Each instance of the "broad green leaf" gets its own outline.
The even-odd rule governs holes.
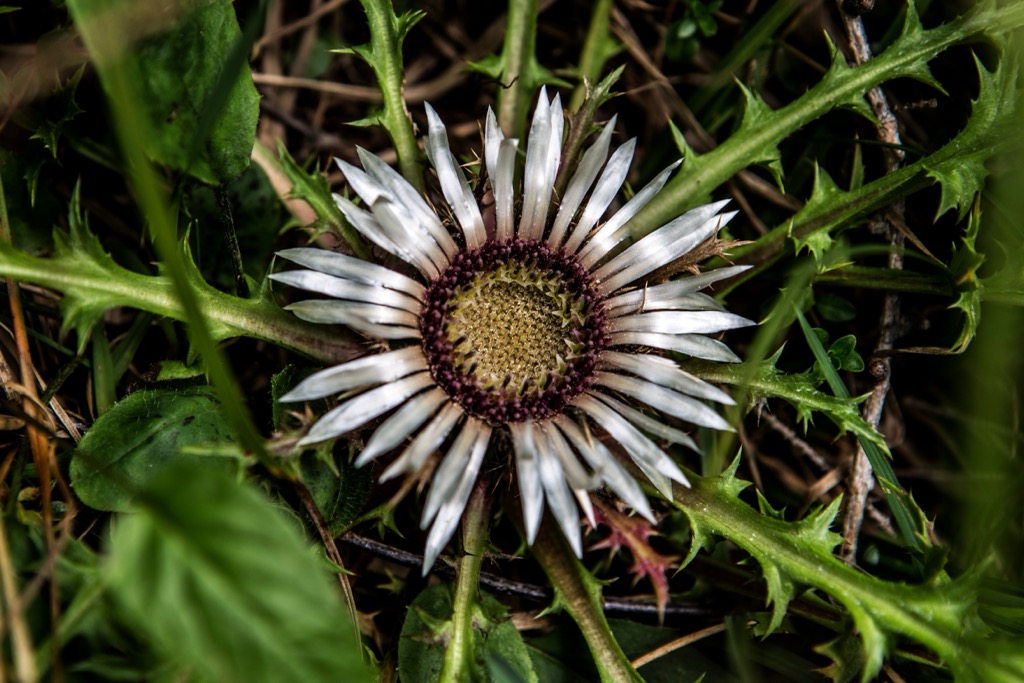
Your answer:
[[[145,145],[148,156],[210,184],[220,184],[234,178],[248,166],[258,118],[258,95],[247,67],[233,58],[233,51],[241,47],[241,34],[231,0],[178,0],[160,5],[160,11],[146,0],[68,0],[77,24],[98,22],[106,24],[111,43],[107,53],[96,58],[124,59],[141,100],[133,104],[143,109],[151,131]],[[238,65],[237,74],[223,71],[234,63]]]
[[[187,460],[193,463],[197,472],[215,474],[230,469],[231,463],[225,459],[182,454],[180,450],[187,446],[233,440],[212,390],[205,386],[179,390],[141,390],[127,396],[104,413],[86,433],[75,452],[70,469],[72,487],[85,504],[95,509],[121,511],[130,509],[138,491],[152,481],[160,478],[178,461]]]
[[[326,564],[309,551],[305,539],[267,498],[229,474],[198,469],[193,461],[168,468],[161,477],[151,480],[140,496],[138,512],[119,520],[111,537],[107,567],[110,589],[126,618],[182,675],[182,680],[248,683],[252,681],[301,681],[305,683],[371,680],[361,660],[361,648],[338,593],[325,570]]]
[[[865,366],[863,359],[856,350],[856,339],[853,334],[843,336],[831,344],[828,350],[828,355],[836,369],[852,372],[859,372],[863,370]]]

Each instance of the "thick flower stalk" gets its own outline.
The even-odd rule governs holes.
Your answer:
[[[511,442],[527,540],[533,544],[546,503],[576,554],[582,553],[579,508],[594,523],[589,491],[604,485],[645,518],[654,519],[646,496],[612,451],[624,451],[662,494],[671,496],[671,481],[687,484],[685,473],[652,439],[698,449],[690,436],[654,415],[670,416],[697,425],[726,430],[729,426],[705,401],[732,404],[729,395],[686,372],[651,349],[725,362],[738,360],[728,347],[707,335],[751,324],[698,290],[744,270],[730,267],[654,285],[645,279],[710,239],[736,214],[720,213],[726,201],[695,208],[630,245],[627,222],[662,189],[678,163],[665,170],[602,223],[630,168],[635,139],[610,152],[614,118],[582,157],[559,202],[552,195],[561,155],[563,115],[558,95],[550,102],[543,91],[531,125],[520,192],[514,180],[518,140],[504,137],[490,111],[486,122],[484,163],[488,180],[476,183],[482,205],[450,152],[446,129],[430,105],[425,147],[445,201],[441,215],[400,175],[375,156],[359,149],[363,169],[338,161],[361,206],[336,194],[339,209],[367,240],[409,265],[408,275],[371,262],[316,248],[287,249],[278,255],[305,268],[271,275],[274,280],[329,297],[297,302],[288,308],[305,321],[346,326],[391,348],[315,373],[282,398],[292,402],[340,395],[341,403],[318,420],[299,444],[308,445],[334,439],[383,416],[356,462],[359,466],[398,449],[400,455],[382,472],[380,480],[417,472],[441,452],[422,515],[422,528],[430,527],[422,570],[427,572],[456,529],[490,445],[502,439]]]

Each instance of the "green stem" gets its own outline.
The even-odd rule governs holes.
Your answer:
[[[906,270],[896,270],[887,268],[863,266],[847,266],[842,268],[828,271],[815,275],[814,283],[834,286],[851,287],[861,289],[875,289],[949,297],[954,293],[949,278],[936,275],[931,276]]]
[[[499,93],[498,116],[500,127],[507,133],[521,138],[525,130],[526,114],[533,84],[530,70],[533,64],[535,47],[537,16],[537,0],[510,0],[502,58],[504,70],[501,76],[503,90]]]
[[[581,82],[575,89],[570,100],[569,111],[573,113],[577,112],[587,96],[587,91],[599,78],[609,54],[608,45],[609,37],[608,32],[609,16],[613,4],[612,0],[597,0],[592,11],[591,19],[581,53],[579,66],[578,70]]]
[[[445,651],[440,681],[461,681],[469,679],[473,666],[473,625],[479,609],[479,582],[489,521],[489,499],[485,485],[482,481],[475,487],[462,519],[462,531],[463,553],[457,564],[457,577],[454,595],[451,638]]]
[[[924,66],[939,52],[980,33],[1009,30],[1024,23],[1024,3],[1014,3],[998,9],[988,6],[954,21],[927,31],[915,30],[905,34],[884,52],[862,65],[852,68],[841,66],[830,71],[820,82],[799,98],[775,111],[762,112],[755,124],[741,126],[740,132],[733,135],[718,147],[684,166],[681,172],[646,206],[630,222],[636,235],[644,235],[703,201],[708,194],[754,160],[777,158],[777,144],[807,124],[835,108],[861,102],[863,93],[886,81],[899,76],[930,78]]]
[[[422,163],[411,121],[402,92],[404,74],[401,44],[404,36],[400,35],[399,20],[395,14],[390,0],[360,0],[367,15],[370,30],[372,59],[368,60],[375,73],[384,103],[384,124],[393,142],[402,175],[421,192],[424,188]]]
[[[643,678],[639,675],[626,656],[611,630],[603,612],[600,584],[586,569],[569,548],[551,518],[547,517],[541,527],[537,538],[532,547],[532,554],[540,563],[555,591],[557,602],[566,608],[579,627],[590,649],[602,682],[613,683],[642,682]]]

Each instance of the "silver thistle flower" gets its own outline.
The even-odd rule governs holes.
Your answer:
[[[494,216],[487,221],[464,175],[451,154],[444,125],[429,104],[425,147],[453,220],[440,218],[408,182],[376,156],[359,149],[363,170],[338,160],[351,187],[369,210],[335,194],[340,211],[365,238],[419,272],[414,278],[376,264],[321,249],[301,248],[279,251],[280,256],[308,269],[273,274],[273,280],[332,297],[295,303],[288,308],[305,321],[344,325],[368,337],[393,343],[390,351],[364,357],[314,373],[281,399],[295,402],[341,394],[342,402],[316,422],[299,444],[313,444],[336,438],[391,412],[375,430],[355,464],[362,465],[405,444],[380,480],[419,471],[432,455],[448,444],[426,496],[421,527],[430,527],[422,570],[427,572],[456,529],[491,441],[502,432],[512,440],[527,541],[533,544],[546,502],[577,556],[582,552],[578,507],[594,522],[588,491],[604,484],[645,518],[654,519],[643,490],[594,431],[611,437],[663,495],[671,496],[671,482],[689,484],[681,469],[650,437],[697,449],[691,437],[630,405],[641,404],[696,425],[729,430],[724,420],[702,401],[732,404],[729,395],[680,369],[672,360],[636,350],[643,346],[723,362],[738,360],[726,345],[705,335],[752,324],[698,291],[745,268],[729,267],[648,287],[643,278],[683,256],[718,232],[736,213],[720,213],[727,201],[695,208],[623,249],[627,222],[662,189],[678,163],[666,169],[603,223],[598,223],[622,187],[633,156],[635,139],[609,154],[614,118],[582,157],[551,220],[553,188],[562,150],[563,116],[558,95],[550,102],[542,91],[529,134],[521,201],[517,203],[513,169],[519,141],[503,136],[491,111],[486,119],[484,160],[494,201]]]

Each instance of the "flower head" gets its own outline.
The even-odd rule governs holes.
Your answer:
[[[738,360],[724,344],[705,335],[752,324],[698,291],[716,281],[737,274],[743,267],[729,267],[650,286],[644,279],[716,235],[735,213],[720,213],[727,201],[695,208],[626,247],[629,220],[660,191],[678,164],[669,167],[601,223],[626,178],[636,140],[626,142],[609,155],[614,118],[583,155],[557,207],[551,201],[561,154],[563,116],[558,95],[550,102],[542,92],[530,129],[521,193],[515,192],[514,167],[519,141],[503,136],[491,111],[486,121],[484,162],[494,203],[485,213],[450,151],[445,127],[430,105],[425,146],[447,206],[440,217],[409,183],[377,157],[359,149],[363,169],[337,162],[364,206],[335,195],[340,210],[365,239],[411,266],[412,275],[334,252],[305,248],[283,250],[279,255],[307,269],[276,273],[272,279],[331,298],[295,302],[289,308],[306,321],[344,325],[370,338],[388,342],[391,349],[316,372],[281,399],[296,402],[340,394],[342,402],[315,423],[300,444],[318,443],[346,434],[384,415],[355,463],[359,466],[400,447],[401,453],[383,472],[380,480],[419,471],[434,454],[444,449],[427,496],[421,526],[430,528],[423,565],[426,572],[455,531],[491,442],[501,438],[511,441],[528,542],[534,542],[546,502],[576,554],[582,553],[578,506],[594,522],[588,491],[604,484],[645,518],[653,519],[647,498],[602,438],[614,440],[660,492],[670,496],[671,482],[689,483],[680,468],[650,437],[697,449],[689,435],[645,413],[642,406],[699,426],[730,428],[704,401],[732,404],[729,395],[680,369],[674,361],[639,349],[654,349],[725,362]]]

